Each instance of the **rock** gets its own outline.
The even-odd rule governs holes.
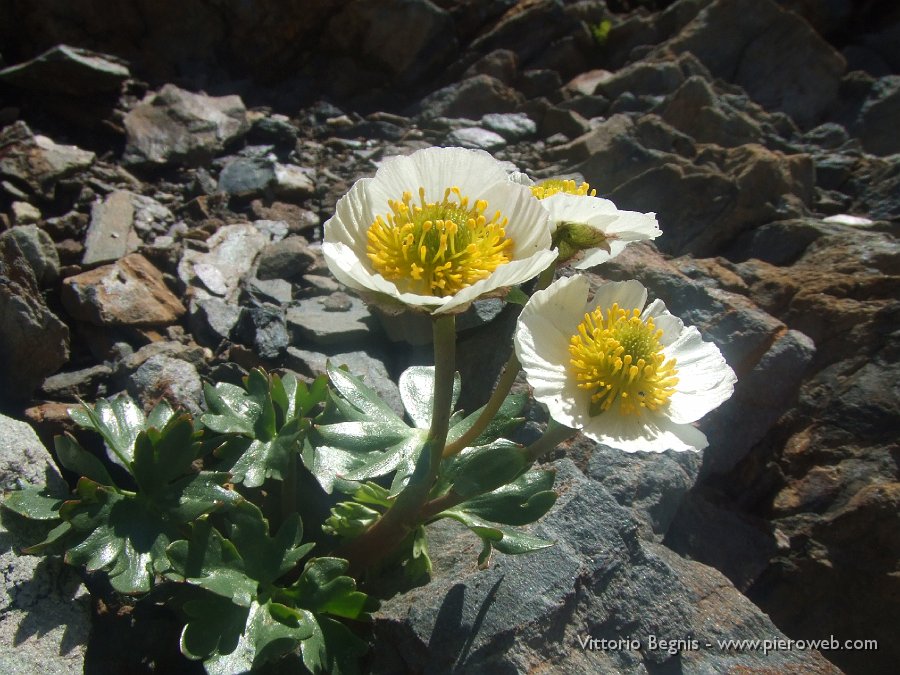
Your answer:
[[[555,463],[560,498],[549,514],[529,529],[533,534],[557,542],[552,548],[521,556],[493,555],[490,568],[478,571],[472,563],[481,545],[471,532],[444,520],[430,527],[429,551],[434,560],[435,577],[430,584],[385,600],[376,616],[372,672],[489,672],[526,673],[541,669],[557,672],[640,672],[676,666],[694,672],[724,672],[758,668],[799,669],[805,672],[838,673],[819,653],[802,651],[755,652],[720,649],[717,640],[781,636],[772,622],[717,572],[701,564],[686,561],[665,547],[638,539],[635,519],[599,483],[581,475],[569,460]],[[680,640],[671,651],[649,644],[651,640]],[[611,641],[617,648],[604,648],[602,640]]]
[[[611,100],[618,98],[626,92],[636,96],[659,96],[673,93],[684,81],[686,76],[679,60],[639,60],[616,72],[605,77],[601,75],[595,76],[596,84],[594,90],[587,93],[601,95]]]
[[[666,451],[662,454],[648,453],[627,453],[595,443],[582,435],[578,436],[565,447],[566,455],[570,457],[584,454],[588,459],[585,475],[601,484],[622,506],[630,509],[639,523],[642,538],[661,541],[665,537],[683,501],[696,482],[702,458],[700,453]]]
[[[215,348],[219,346],[223,340],[228,340],[241,315],[241,309],[238,305],[229,303],[218,297],[208,297],[191,300],[188,324],[192,334],[198,342]]]
[[[43,288],[47,288],[58,279],[60,264],[59,257],[51,237],[43,230],[34,225],[18,225],[0,234],[0,241],[9,238],[14,239],[18,247],[29,263],[39,285]]]
[[[302,237],[293,236],[267,246],[260,251],[257,269],[257,277],[262,280],[271,279],[279,279],[294,280],[304,275],[317,261],[316,255],[310,250],[308,242]]]
[[[76,572],[59,558],[43,558],[17,554],[21,548],[38,542],[46,535],[48,527],[20,518],[4,509],[0,515],[0,566],[4,570],[0,595],[0,672],[38,672],[50,675],[65,675],[82,671],[86,647],[91,628],[91,607],[87,593]],[[0,490],[5,493],[15,488],[18,482],[33,485],[44,485],[62,496],[68,495],[68,488],[47,451],[31,428],[25,423],[0,415]]]
[[[778,338],[760,359],[751,372],[740,377],[733,397],[704,422],[703,427],[715,451],[704,454],[703,475],[727,472],[749,453],[755,444],[762,440],[795,398],[803,378],[816,352],[816,346],[810,338],[796,330],[790,330]]]
[[[247,302],[252,305],[268,304],[283,305],[289,305],[293,298],[293,287],[291,283],[282,279],[273,279],[263,280],[256,278],[246,280],[241,296],[242,302]]]
[[[99,326],[142,326],[165,325],[176,323],[185,312],[185,308],[177,297],[168,289],[159,270],[141,255],[135,253],[127,256],[113,264],[101,267],[64,279],[62,291],[62,302],[69,314],[75,318]]]
[[[547,137],[562,133],[568,138],[578,138],[590,131],[590,124],[582,115],[573,110],[551,106],[545,113],[540,127],[541,135]]]
[[[112,373],[112,369],[103,363],[74,371],[60,372],[45,379],[40,391],[47,398],[74,402],[79,399],[88,400],[93,400],[106,394],[104,384]]]
[[[30,263],[13,236],[0,237],[0,315],[3,319],[0,323],[0,399],[11,401],[26,401],[45,378],[59,369],[69,359],[69,329],[50,310],[41,294]]]
[[[373,0],[369,2],[348,5],[334,16],[326,29],[329,42],[342,49],[368,68],[374,68],[401,82],[409,83],[449,63],[455,55],[457,47],[450,14],[432,3],[415,0]]]
[[[294,146],[297,136],[297,129],[286,116],[279,114],[274,114],[270,116],[262,116],[253,120],[249,133],[249,139],[284,146]]]
[[[540,97],[546,97],[553,100],[559,100],[561,88],[563,84],[559,74],[556,70],[543,68],[536,69],[532,68],[522,72],[516,82],[516,87],[528,100]]]
[[[845,60],[800,17],[781,8],[771,0],[716,0],[706,6],[674,37],[655,50],[659,54],[689,52],[698,58],[715,77],[723,78],[744,88],[753,100],[768,110],[778,110],[788,114],[802,127],[811,127],[818,123],[836,98],[841,77],[846,67]]]
[[[91,166],[95,159],[94,153],[69,145],[61,145],[42,135],[34,135],[24,122],[18,121],[0,131],[0,177],[13,180],[30,190],[32,194],[45,199],[53,199],[57,182]]]
[[[563,3],[558,0],[534,0],[536,1],[514,7],[509,2],[504,9],[511,7],[490,30],[477,37],[468,47],[472,52],[484,54],[497,49],[506,49],[515,53],[520,63],[524,64],[541,53],[555,40],[571,34],[578,26],[578,22],[564,12]]]
[[[572,78],[566,85],[566,89],[574,94],[582,96],[590,96],[595,95],[598,85],[614,76],[610,71],[602,69],[594,69],[579,74]]]
[[[478,75],[447,86],[432,93],[422,99],[420,106],[420,117],[426,120],[441,117],[479,119],[486,114],[512,112],[523,100],[521,95],[498,80],[487,75]]]
[[[85,249],[81,264],[89,266],[112,262],[137,250],[141,242],[134,228],[135,210],[133,199],[135,195],[126,191],[114,191],[104,201],[95,203],[91,212],[91,220],[85,239]]]
[[[280,357],[291,341],[283,309],[272,304],[264,304],[258,307],[243,309],[239,320],[234,330],[234,339],[253,348],[260,358],[267,360],[274,360]]]
[[[404,410],[398,387],[389,374],[382,359],[376,358],[364,351],[342,352],[327,355],[317,352],[300,349],[289,345],[285,357],[285,365],[289,368],[309,377],[316,377],[326,372],[326,364],[330,361],[333,366],[346,365],[353,374],[361,378],[366,384],[377,392],[381,399],[385,402],[399,415],[403,416]]]
[[[506,141],[503,136],[491,131],[477,127],[468,127],[454,130],[447,136],[446,143],[449,146],[455,146],[492,151],[502,148],[506,145]]]
[[[277,196],[288,199],[302,200],[311,196],[315,193],[315,171],[309,168],[288,164],[276,164],[274,190]]]
[[[247,198],[264,194],[271,188],[276,179],[275,163],[268,159],[244,158],[238,158],[227,163],[220,174],[218,184],[218,190],[232,196]]]
[[[321,218],[311,211],[296,205],[277,201],[268,206],[264,206],[261,200],[254,200],[251,204],[251,210],[257,218],[273,221],[279,221],[287,223],[290,232],[296,234],[317,227],[321,222]]]
[[[194,365],[183,360],[162,354],[157,354],[149,358],[134,372],[129,381],[127,389],[129,394],[139,400],[145,409],[150,409],[163,399],[169,402],[173,408],[186,410],[196,416],[201,414],[202,383]]]
[[[287,310],[286,319],[294,343],[311,342],[322,346],[344,345],[350,343],[371,340],[374,321],[365,303],[357,298],[341,293],[336,293],[326,296],[301,300]],[[336,296],[340,298],[343,309],[329,309],[328,305],[334,302]]]
[[[249,127],[245,107],[239,96],[212,97],[189,92],[167,83],[158,93],[151,92],[125,116],[124,122],[127,134],[127,142],[123,159],[129,165],[161,165],[180,163],[196,166],[205,165],[230,142],[245,134]]]
[[[896,129],[896,121],[900,115],[900,75],[890,75],[878,79],[869,96],[862,106],[856,126],[864,148],[869,152],[879,155],[888,155],[900,152],[900,142],[897,138]]]
[[[35,206],[27,202],[19,201],[14,201],[11,205],[11,213],[13,221],[16,225],[25,225],[38,223],[42,217],[41,211]]]
[[[251,269],[257,254],[269,241],[269,237],[250,224],[239,224],[220,227],[206,242],[207,251],[189,249],[185,250],[178,266],[178,275],[182,282],[191,287],[196,298],[219,296],[229,300],[236,299],[241,280]]]
[[[508,141],[515,142],[537,134],[537,127],[533,120],[523,113],[493,113],[482,116],[480,126],[501,136]]]
[[[29,61],[0,70],[0,80],[24,89],[72,95],[79,98],[97,94],[118,94],[123,84],[130,76],[127,62],[114,56],[67,45],[59,45],[46,51]]]
[[[477,75],[488,75],[495,78],[508,86],[512,86],[516,78],[518,67],[518,58],[515,52],[505,49],[497,49],[486,54],[473,63],[463,74],[463,78],[468,78]]]

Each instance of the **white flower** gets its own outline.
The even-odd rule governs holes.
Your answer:
[[[509,182],[501,165],[486,152],[459,148],[430,148],[386,161],[371,179],[360,179],[338,203],[334,215],[325,225],[323,253],[330,270],[339,281],[361,293],[394,300],[435,314],[461,310],[480,296],[527,281],[549,266],[556,256],[551,244],[548,216],[528,188]]]
[[[570,230],[574,227],[584,226],[594,232],[593,236],[587,236],[585,231],[575,232],[569,247],[578,248],[585,251],[583,258],[573,266],[579,270],[594,267],[615,257],[631,242],[654,239],[661,234],[655,214],[620,210],[609,200],[596,197],[596,190],[591,190],[587,183],[576,184],[573,180],[553,179],[535,183],[526,174],[516,172],[510,175],[510,181],[530,187],[550,215],[551,231],[557,235],[554,239],[560,246],[561,259],[568,255],[565,241],[570,236],[558,230],[564,226]]]
[[[645,306],[648,291],[637,281],[604,283],[588,303],[589,282],[582,275],[558,280],[544,290],[534,294],[521,313],[515,336],[516,352],[537,400],[546,404],[553,419],[569,427],[579,429],[592,440],[626,451],[702,450],[708,444],[704,435],[690,424],[731,397],[736,377],[715,345],[702,340],[699,332],[668,312],[660,299]]]

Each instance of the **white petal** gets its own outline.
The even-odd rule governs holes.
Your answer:
[[[592,418],[591,423],[582,430],[585,435],[599,443],[628,452],[651,452],[660,453],[667,450],[682,451],[698,451],[708,446],[708,442],[704,434],[689,424],[675,424],[666,418],[656,415],[626,416],[606,413]]]
[[[622,240],[614,240],[609,243],[610,251],[608,252],[600,248],[588,250],[583,258],[574,265],[575,269],[583,270],[593,268],[614,258],[620,254],[627,246],[629,242]]]
[[[529,188],[513,183],[507,182],[492,185],[483,190],[481,197],[489,203],[486,215],[489,219],[497,209],[508,219],[506,234],[513,242],[512,254],[514,259],[526,257],[541,249],[550,249],[552,238],[548,215],[537,198],[533,196]]]
[[[528,186],[532,186],[535,184],[533,180],[524,173],[516,171],[509,174],[508,179],[510,182],[522,185]]]
[[[693,422],[720,405],[732,395],[736,378],[733,371],[727,364],[719,349],[714,344],[703,341],[698,330],[694,327],[687,327],[675,341],[663,350],[667,358],[675,358],[677,374],[679,381],[667,407],[668,414],[675,423]]]
[[[452,296],[444,297],[439,308],[435,313],[441,313],[453,310],[473,301],[482,295],[497,289],[517,285],[535,277],[548,267],[556,259],[558,252],[554,250],[542,250],[529,257],[522,260],[514,260],[498,267],[490,276],[462,289]]]
[[[471,204],[482,195],[486,187],[498,182],[507,183],[507,175],[498,161],[484,151],[459,148],[428,148],[406,156],[395,157],[385,162],[377,171],[370,187],[370,196],[378,214],[389,212],[388,200],[399,200],[406,191],[412,193],[414,203],[419,201],[418,192],[420,187],[424,188],[426,200],[431,202],[443,200],[446,188],[458,187],[463,195],[469,197]]]
[[[668,312],[663,301],[659,299],[654,299],[644,310],[640,317],[645,321],[649,318],[653,318],[656,328],[662,330],[663,334],[659,341],[663,347],[668,346],[680,337],[684,329],[684,324],[681,319]]]
[[[599,307],[605,311],[615,303],[627,311],[634,309],[643,309],[647,295],[646,289],[640,282],[633,280],[621,282],[608,282],[599,286],[586,311],[590,312]]]

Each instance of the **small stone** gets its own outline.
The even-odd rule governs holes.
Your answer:
[[[255,308],[245,308],[237,325],[234,332],[235,339],[244,344],[252,346],[259,357],[268,360],[274,360],[280,357],[290,343],[290,337],[285,319],[284,311],[279,307],[272,305],[263,305]]]
[[[248,300],[253,304],[259,304],[268,303],[278,305],[289,305],[293,298],[293,292],[291,283],[282,279],[272,279],[262,280],[254,277],[246,282],[242,296],[242,300]]]
[[[100,326],[126,325],[137,326],[164,325],[174,323],[185,313],[185,308],[164,282],[162,273],[140,254],[131,254],[113,264],[100,267],[65,279],[63,283],[62,296],[63,305],[74,318]]]
[[[97,365],[75,371],[60,372],[47,378],[41,388],[42,394],[50,399],[75,402],[77,399],[92,400],[103,394],[99,392],[103,384],[112,374],[112,369],[105,365],[99,364]]]
[[[12,217],[15,224],[19,225],[34,224],[40,221],[42,217],[42,213],[37,207],[27,202],[17,201],[13,201],[11,208]]]
[[[264,194],[276,181],[275,163],[267,159],[238,158],[226,164],[219,176],[218,190],[230,195],[244,198]]]
[[[490,151],[496,150],[506,145],[506,141],[500,134],[477,127],[471,127],[454,130],[447,137],[447,145],[453,146]]]
[[[315,171],[309,168],[286,164],[276,164],[274,169],[275,175],[274,192],[279,196],[284,198],[301,200],[315,194]]]
[[[292,280],[301,276],[317,262],[317,256],[310,250],[308,242],[304,238],[293,236],[267,246],[260,252],[256,276],[260,279],[281,279]]]
[[[190,306],[189,325],[193,336],[199,343],[217,347],[225,340],[229,339],[234,328],[240,318],[241,310],[240,306],[229,303],[219,298],[212,298],[193,299]]]
[[[56,248],[50,236],[43,230],[34,225],[18,225],[0,234],[0,239],[9,238],[15,239],[19,248],[31,266],[38,284],[43,288],[47,288],[59,278],[60,262]]]
[[[351,307],[346,311],[339,312],[329,311],[325,306],[328,296],[301,300],[287,310],[287,321],[294,343],[306,341],[327,346],[371,340],[373,319],[366,305],[358,298],[351,298]]]
[[[515,142],[532,136],[537,133],[537,124],[524,113],[507,113],[503,114],[493,113],[481,117],[480,125],[485,129],[498,134],[508,141]]]
[[[322,299],[321,303],[325,310],[331,312],[343,312],[350,311],[353,305],[352,298],[348,295],[342,292],[336,292]]]
[[[181,359],[162,354],[158,354],[147,359],[130,378],[128,385],[128,393],[139,400],[145,408],[150,408],[165,399],[173,408],[186,410],[195,416],[201,414],[202,383],[195,366]]]
[[[97,203],[92,207],[91,220],[85,240],[85,249],[82,263],[87,266],[111,262],[137,250],[141,242],[133,228],[135,211],[132,193],[125,191],[114,191],[102,202]]]

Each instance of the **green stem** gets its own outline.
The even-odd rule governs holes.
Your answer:
[[[543,435],[536,441],[528,447],[524,451],[531,462],[535,462],[543,456],[557,447],[561,442],[570,438],[576,434],[576,430],[560,424],[551,418]]]
[[[521,368],[521,367],[514,351],[506,364],[499,380],[496,388],[489,400],[472,426],[455,441],[447,445],[443,451],[443,457],[449,457],[459,452],[480,436],[494,418],[508,394]]]
[[[453,387],[455,376],[455,315],[442,315],[433,319],[433,329],[435,371],[433,397],[432,420],[417,467],[407,486],[399,495],[391,508],[365,532],[335,551],[336,556],[346,558],[350,563],[352,572],[358,573],[371,566],[390,553],[420,524],[422,508],[437,477],[447,436],[451,414]]]

